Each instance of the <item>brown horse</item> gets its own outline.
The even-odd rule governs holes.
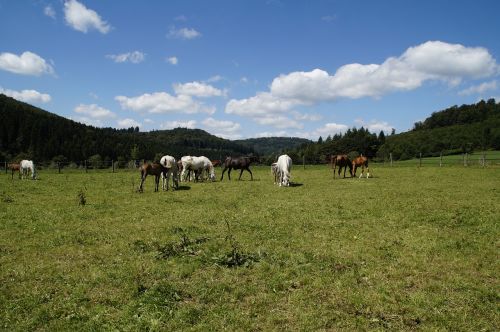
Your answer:
[[[334,180],[335,178],[335,172],[337,165],[339,168],[338,167],[338,172],[339,178],[342,168],[344,168],[344,172],[343,176],[345,179],[345,173],[347,168],[349,167],[349,171],[351,175],[351,177],[353,176],[352,167],[353,167],[351,162],[347,155],[339,155],[333,156],[332,154],[331,161],[331,162],[333,170]]]
[[[150,164],[152,163],[145,163],[139,168],[141,173],[141,182],[139,190],[141,193],[143,190],[143,185],[148,174],[149,175],[154,175],[155,177],[155,190],[153,191],[157,192],[158,190],[160,177],[162,173],[163,173],[166,178],[166,175],[167,169],[160,164],[156,163]]]
[[[250,164],[255,161],[259,159],[258,158],[254,156],[250,157],[241,157],[235,158],[231,157],[227,157],[224,162],[223,167],[224,167],[222,173],[221,180],[222,182],[224,174],[228,169],[228,174],[229,180],[231,180],[230,175],[232,169],[240,169],[241,171],[239,176],[239,180],[240,180],[243,172],[243,170],[247,170],[250,174],[251,176],[251,180],[253,180],[253,175],[250,169],[249,168]]]
[[[213,166],[214,167],[221,166],[222,164],[221,160],[212,160],[211,162]]]
[[[360,176],[360,178],[363,176],[365,168],[367,169],[367,177],[366,175],[367,179],[369,176],[368,159],[362,155],[353,160],[352,162],[353,172],[353,176],[356,176],[356,172],[357,168],[361,166],[362,168],[362,172]]]
[[[8,164],[8,169],[11,169],[11,179],[13,179],[13,176],[16,171],[20,172],[19,173],[19,178],[21,178],[20,164],[16,163],[12,163]]]

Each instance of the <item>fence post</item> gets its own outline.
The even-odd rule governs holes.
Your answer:
[[[304,160],[302,160],[303,162],[303,169],[305,169],[305,157],[304,155],[302,159]]]
[[[84,166],[85,164],[84,168],[85,166],[85,172],[87,173],[88,172],[87,167],[87,160],[84,160]]]
[[[61,167],[60,162],[57,162],[58,170],[59,175],[61,172]]]
[[[5,170],[6,175],[7,173],[7,161],[4,162]]]
[[[463,163],[464,167],[468,166],[466,164],[466,153],[464,153],[463,156]]]
[[[390,154],[390,165],[392,168],[393,164],[392,151]]]
[[[423,166],[422,165],[422,154],[420,151],[419,158],[419,167]]]
[[[443,156],[441,151],[440,156],[440,161],[439,166],[442,167],[442,158]]]
[[[484,168],[485,167],[486,159],[485,153],[483,151],[482,158],[482,167]]]

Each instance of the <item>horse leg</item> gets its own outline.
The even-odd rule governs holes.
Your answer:
[[[335,180],[336,167],[336,163],[333,167],[333,174]]]
[[[253,181],[253,175],[250,169],[247,167],[246,170],[250,173],[251,177],[251,181]]]
[[[223,168],[223,169],[220,181],[224,180],[223,179],[224,173],[227,169],[228,168]]]
[[[369,168],[367,167],[366,166],[367,170],[367,178],[369,178]]]
[[[361,179],[364,173],[364,164],[362,167],[362,170],[359,178]]]
[[[229,180],[231,180],[230,175],[232,168],[229,168],[228,171],[228,176]]]
[[[159,175],[155,175],[155,192],[158,192],[159,184],[160,175],[158,174]]]
[[[147,174],[141,174],[141,183],[139,189],[142,193],[143,189],[143,185],[147,176]]]

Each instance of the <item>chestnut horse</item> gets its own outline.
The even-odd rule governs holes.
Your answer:
[[[342,168],[344,168],[344,172],[343,176],[345,179],[345,173],[348,166],[349,168],[351,176],[352,178],[353,174],[352,169],[353,166],[350,160],[347,155],[339,155],[333,156],[332,154],[331,158],[331,162],[333,170],[334,180],[335,178],[335,172],[337,165],[339,168],[338,167],[338,172],[339,178]]]
[[[257,160],[257,157],[254,156],[250,157],[237,157],[239,158],[228,157],[224,160],[223,167],[224,167],[222,173],[221,180],[222,182],[224,174],[228,169],[228,176],[230,181],[230,174],[232,169],[240,169],[241,171],[239,176],[239,180],[240,180],[243,172],[243,170],[247,170],[250,174],[251,176],[251,180],[253,180],[253,175],[249,167],[251,163]]]
[[[20,164],[16,163],[12,163],[8,164],[8,169],[11,169],[12,175],[11,179],[13,179],[13,176],[16,171],[20,172],[19,173],[19,178],[21,178],[21,175]]]
[[[369,178],[369,174],[368,161],[367,157],[365,157],[362,155],[353,160],[352,162],[353,172],[353,176],[356,176],[356,172],[357,168],[361,166],[362,168],[362,172],[360,176],[360,178],[363,176],[365,168],[367,169],[367,173],[366,177]]]
[[[166,174],[167,170],[167,169],[160,164],[156,163],[150,164],[152,163],[146,163],[139,167],[141,174],[141,183],[138,191],[142,192],[143,190],[143,185],[148,174],[149,175],[154,175],[155,177],[155,190],[153,191],[157,192],[158,190],[160,177],[162,173]]]

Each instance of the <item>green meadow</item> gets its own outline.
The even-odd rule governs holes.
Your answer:
[[[500,172],[499,167],[392,167],[371,164],[371,179],[334,179],[328,166],[293,166],[292,186],[284,188],[273,185],[269,167],[253,167],[254,181],[244,172],[241,182],[236,180],[239,172],[233,172],[231,181],[182,184],[178,191],[153,192],[153,178],[147,177],[144,193],[138,193],[139,175],[138,171],[109,171],[41,170],[37,181],[13,179],[3,172],[0,176],[0,331],[103,330],[213,331],[288,330],[415,330],[494,331],[500,326],[499,264]]]

